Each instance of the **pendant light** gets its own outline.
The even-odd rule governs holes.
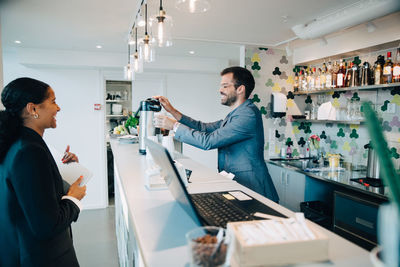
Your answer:
[[[165,11],[163,8],[162,4],[162,0],[160,0],[159,14],[155,18],[152,24],[152,31],[153,33],[156,37],[157,43],[159,47],[167,47],[172,45],[171,31],[172,25],[172,18],[169,16],[167,16]]]
[[[210,9],[211,6],[210,5],[209,1],[205,0],[176,0],[175,4],[176,8],[182,11],[192,13],[203,13]]]
[[[133,71],[136,73],[142,73],[143,71],[143,61],[141,57],[139,56],[137,44],[137,26],[135,29],[135,53],[133,55]]]
[[[124,76],[126,80],[132,80],[132,71],[130,61],[130,46],[128,43],[128,63],[124,68]]]
[[[145,5],[145,34],[144,38],[141,43],[139,47],[139,49],[140,55],[145,62],[151,62],[155,60],[155,52],[147,30],[148,23],[147,14],[147,2]]]

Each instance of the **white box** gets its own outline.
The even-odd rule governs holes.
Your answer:
[[[238,222],[228,223],[227,228],[230,233],[233,237],[233,254],[231,260],[231,266],[275,266],[318,261],[325,261],[329,259],[328,251],[329,245],[329,238],[308,221],[306,221],[307,225],[317,238],[314,240],[301,241],[278,243],[268,243],[257,245],[247,245],[241,237],[237,228],[238,225],[256,223],[259,221],[250,221],[248,222]]]

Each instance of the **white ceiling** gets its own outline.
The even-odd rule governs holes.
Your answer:
[[[230,57],[233,53],[237,53],[239,44],[252,44],[270,46],[295,37],[290,28],[297,24],[306,23],[356,2],[359,0],[309,0],[305,1],[285,0],[274,1],[270,0],[210,0],[211,8],[208,12],[201,14],[191,14],[183,13],[174,7],[174,0],[164,0],[163,5],[168,15],[172,16],[174,23],[173,33],[175,46],[168,48],[158,49],[158,53],[168,55],[188,55],[188,50],[194,50],[198,56],[206,55],[210,57]],[[103,45],[101,51],[108,52],[127,52],[127,37],[137,11],[139,0],[70,0],[66,1],[56,0],[14,0],[1,8],[1,19],[3,47],[24,47],[73,50],[98,51],[95,45]],[[158,0],[148,0],[150,15],[155,14],[157,10]],[[22,44],[15,44],[14,40],[20,40]]]

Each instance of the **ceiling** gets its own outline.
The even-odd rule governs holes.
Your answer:
[[[303,24],[359,1],[357,0],[312,0],[304,1],[282,0],[278,1],[256,0],[210,0],[211,8],[208,12],[201,14],[188,14],[175,9],[173,0],[163,0],[165,12],[173,18],[174,25],[173,29],[174,47],[158,49],[157,53],[164,55],[188,55],[188,50],[193,50],[197,56],[220,57],[230,57],[233,53],[237,53],[239,44],[248,44],[272,46],[296,36],[290,28],[297,24]],[[66,1],[56,0],[15,0],[3,5],[0,11],[3,48],[22,47],[53,49],[114,52],[127,52],[127,37],[134,20],[139,4],[139,0],[70,0]],[[150,15],[155,14],[157,10],[158,0],[148,0]],[[14,40],[19,40],[22,44],[16,44]],[[95,45],[101,45],[102,49],[97,49]]]

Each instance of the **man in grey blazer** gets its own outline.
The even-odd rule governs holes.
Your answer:
[[[273,201],[278,202],[279,198],[270,176],[264,160],[264,134],[261,114],[258,108],[248,99],[255,86],[255,82],[251,72],[244,68],[240,67],[231,67],[224,69],[221,73],[221,82],[219,91],[221,95],[221,104],[229,106],[232,111],[227,115],[225,119],[210,123],[205,123],[194,120],[175,109],[170,103],[168,99],[162,96],[154,97],[159,100],[162,105],[175,119],[165,116],[160,116],[156,117],[156,126],[174,131],[176,140],[186,143],[205,150],[218,149],[218,171],[224,170],[235,174],[234,180],[260,194],[265,196]]]

